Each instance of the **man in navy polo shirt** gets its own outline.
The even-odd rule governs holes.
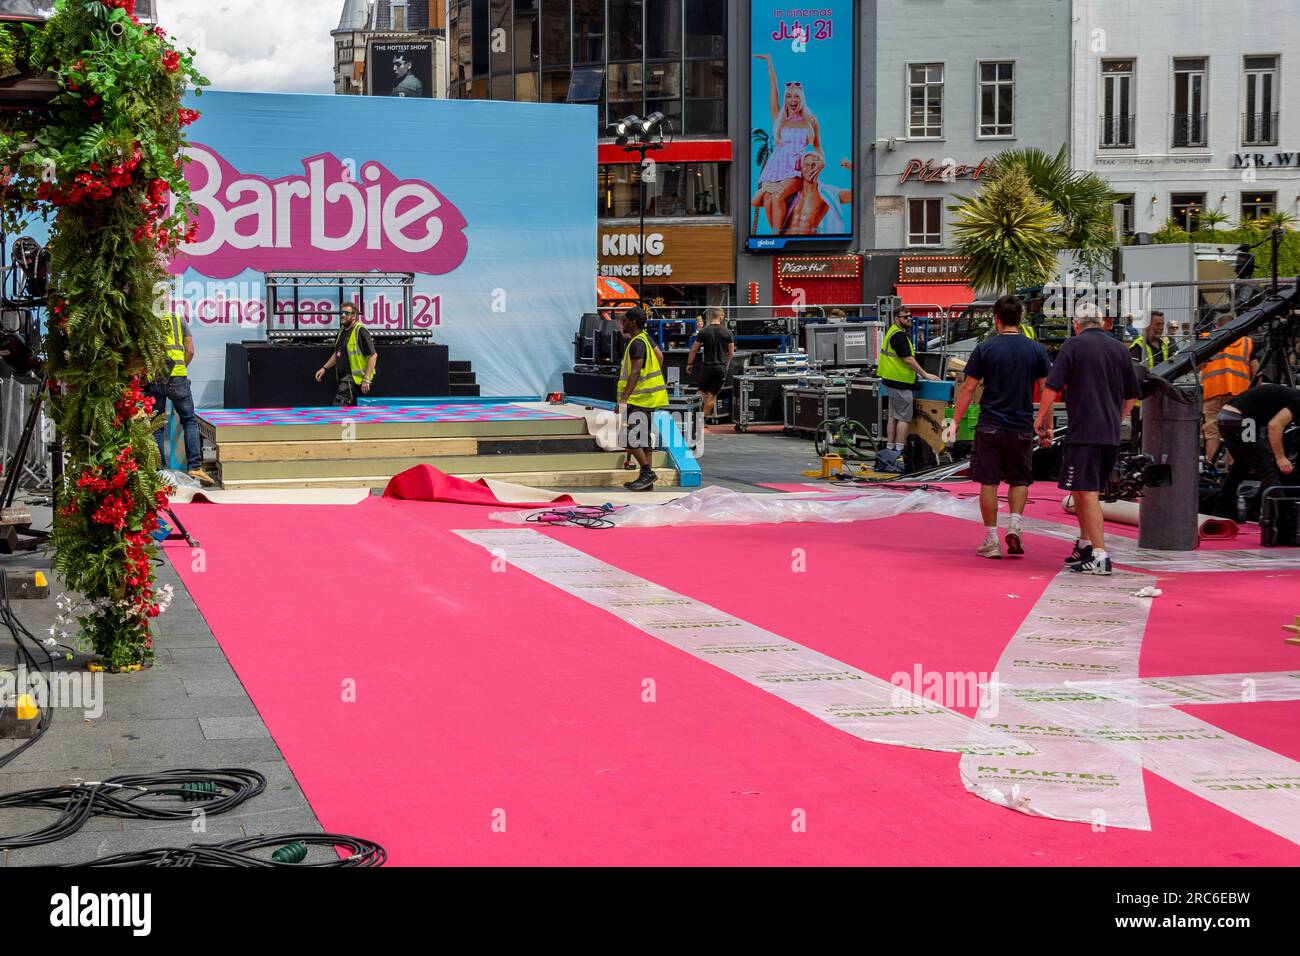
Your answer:
[[[1064,389],[1068,418],[1068,429],[1064,445],[1059,486],[1072,494],[1081,535],[1066,563],[1073,572],[1106,575],[1111,574],[1111,561],[1105,549],[1104,522],[1100,505],[1100,493],[1107,485],[1118,455],[1122,421],[1130,414],[1141,394],[1133,362],[1124,344],[1104,331],[1102,314],[1095,304],[1085,302],[1075,308],[1073,323],[1075,334],[1062,345],[1048,376],[1034,430],[1049,441],[1052,436],[1052,408]]]
[[[1021,331],[1023,308],[1017,297],[1009,295],[999,298],[992,308],[996,324],[994,334],[976,347],[966,365],[964,383],[956,402],[948,437],[955,437],[956,424],[962,420],[980,383],[984,385],[970,468],[970,477],[981,485],[980,504],[985,527],[985,538],[977,550],[978,556],[995,559],[1002,557],[998,536],[998,489],[1004,481],[1009,487],[1009,521],[1006,535],[1007,553],[1016,557],[1023,554],[1021,523],[1031,482],[1034,435],[1033,394],[1036,386],[1049,374],[1051,362],[1045,349]]]

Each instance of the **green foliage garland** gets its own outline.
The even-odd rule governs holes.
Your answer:
[[[0,118],[0,157],[6,165],[5,225],[14,232],[22,215],[54,210],[50,233],[51,289],[44,361],[51,411],[69,459],[53,533],[56,571],[90,603],[80,622],[80,636],[114,671],[152,658],[151,619],[161,611],[154,587],[152,536],[170,490],[158,475],[159,455],[151,436],[156,423],[143,386],[164,368],[162,311],[167,301],[166,259],[186,237],[191,206],[183,172],[184,127],[198,117],[180,104],[187,87],[206,83],[193,66],[193,52],[174,49],[161,28],[147,28],[133,16],[134,0],[60,0],[52,18],[41,27],[25,27],[13,57],[32,72],[49,72],[63,87],[50,108]]]

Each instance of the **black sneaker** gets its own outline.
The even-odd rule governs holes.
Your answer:
[[[657,474],[652,470],[642,471],[635,481],[624,483],[624,487],[628,490],[633,491],[647,491],[653,489],[657,480]]]
[[[1109,557],[1097,559],[1093,556],[1091,547],[1089,548],[1087,557],[1068,566],[1070,571],[1077,573],[1107,576],[1112,573],[1112,565]]]
[[[1074,564],[1084,561],[1091,560],[1093,549],[1092,544],[1081,545],[1076,541],[1074,548],[1069,556],[1065,559],[1064,564],[1068,566]]]

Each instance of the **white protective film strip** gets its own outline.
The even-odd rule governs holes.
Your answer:
[[[1177,705],[1300,700],[1300,673],[1282,672],[1143,678],[1134,676],[1151,600],[1132,596],[1144,584],[1144,576],[1119,572],[1108,578],[1082,577],[1063,570],[1048,587],[1004,653],[998,667],[996,718],[978,718],[1038,749],[1038,755],[1011,761],[961,759],[961,772],[967,788],[991,801],[1034,815],[1106,826],[1150,829],[1141,772],[1145,768],[1201,798],[1300,844],[1300,763],[1173,708]],[[1041,674],[1093,673],[1102,679],[1067,679],[1055,684],[1042,681]],[[980,714],[995,710],[986,703]]]
[[[1107,578],[1063,572],[1050,583],[1004,650],[996,668],[997,684],[987,689],[997,706],[984,705],[976,719],[1032,745],[1039,753],[1011,760],[961,759],[960,772],[967,789],[992,802],[1036,816],[1136,829],[1150,829],[1138,741],[1126,739],[1108,739],[1101,733],[1107,725],[1128,723],[1134,711],[1131,704],[1093,694],[1082,717],[1068,706],[1077,692],[1064,686],[1067,680],[1094,679],[1117,681],[1136,678],[1150,601],[1132,594],[1155,579],[1122,571]]]
[[[908,514],[935,514],[983,524],[977,499],[961,499],[941,490],[914,490],[903,493],[886,489],[836,488],[831,493],[748,494],[711,486],[665,503],[632,504],[607,517],[617,527],[655,527],[705,525],[739,525],[794,522],[833,523],[879,519]],[[1111,534],[1106,548],[1118,564],[1167,573],[1222,571],[1267,571],[1300,570],[1300,552],[1295,549],[1221,550],[1170,552],[1139,548],[1134,540]],[[1074,524],[1024,517],[1023,530],[1073,543],[1078,535]],[[533,512],[517,511],[493,512],[489,518],[502,523],[525,524]]]
[[[1099,826],[1150,829],[1142,772],[1145,767],[1185,790],[1300,844],[1300,764],[1175,709],[1172,705],[1297,699],[1300,674],[1285,672],[1138,679],[1138,658],[1152,600],[1134,594],[1154,580],[1150,575],[1119,571],[1109,577],[1081,576],[1064,570],[1050,583],[1006,648],[974,720],[771,632],[603,562],[533,529],[461,530],[455,533],[516,567],[865,741],[961,753],[960,770],[966,789],[986,799],[1032,815]]]
[[[584,601],[610,613],[650,635],[782,699],[846,733],[867,741],[931,750],[1008,756],[1034,752],[1008,735],[879,678],[709,606],[603,562],[532,529],[512,530],[456,530],[457,535],[488,550],[496,557]]]

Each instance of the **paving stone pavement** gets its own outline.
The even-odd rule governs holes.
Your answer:
[[[90,684],[79,708],[57,707],[53,722],[45,737],[0,772],[0,793],[133,773],[182,768],[244,768],[258,771],[268,779],[266,791],[231,812],[201,821],[150,821],[94,818],[76,835],[46,846],[0,852],[0,867],[71,864],[117,853],[258,835],[294,832],[322,832],[322,828],[273,739],[173,567],[166,560],[158,569],[159,582],[173,584],[176,600],[159,621],[155,666],[133,675],[102,675],[102,683]],[[12,602],[15,613],[32,633],[44,640],[56,616],[55,598],[61,587],[56,577],[49,573],[53,593],[49,599]],[[50,812],[29,810],[0,810],[0,835],[13,836],[47,825],[54,819]],[[3,568],[49,568],[49,558],[39,554],[0,558]],[[0,668],[13,668],[15,650],[6,632],[0,631]],[[33,508],[37,528],[48,525],[48,510]],[[59,667],[61,673],[79,673],[83,657]],[[12,749],[16,742],[0,739],[0,755]]]

